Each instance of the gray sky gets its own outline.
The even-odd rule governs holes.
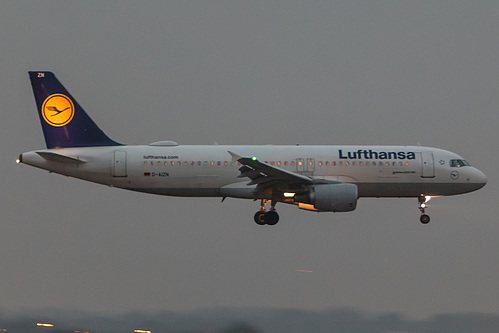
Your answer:
[[[169,310],[177,311],[216,307],[295,308],[309,310],[348,307],[373,312],[397,311],[416,318],[444,312],[499,313],[499,225],[497,221],[497,185],[499,100],[499,3],[495,1],[286,1],[221,1],[83,1],[1,1],[0,18],[1,105],[0,142],[3,158],[0,162],[0,310],[17,311],[28,307],[73,308],[104,313]],[[175,140],[182,144],[421,144],[455,151],[487,174],[490,183],[482,190],[467,195],[434,199],[430,206],[431,224],[420,225],[416,199],[360,199],[356,212],[340,214],[304,212],[290,206],[278,206],[282,221],[275,227],[258,227],[252,220],[259,203],[233,199],[188,199],[147,195],[109,188],[53,174],[13,162],[19,153],[45,147],[27,72],[31,70],[52,70],[108,136],[122,143],[143,144],[161,140]]]

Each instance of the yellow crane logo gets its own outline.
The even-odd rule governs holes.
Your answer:
[[[73,103],[70,98],[65,95],[61,94],[54,94],[47,97],[44,102],[41,109],[43,118],[46,122],[52,126],[61,127],[67,125],[72,119],[74,115],[74,107]]]

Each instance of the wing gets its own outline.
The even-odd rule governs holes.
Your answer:
[[[304,188],[315,183],[313,178],[302,175],[261,162],[254,157],[243,157],[229,151],[233,158],[242,164],[241,168],[238,170],[242,173],[237,177],[242,178],[247,177],[252,180],[246,185],[258,185],[253,192],[263,192],[270,188],[274,191],[278,191],[283,192],[287,190]]]

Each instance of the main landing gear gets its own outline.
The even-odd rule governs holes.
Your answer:
[[[420,195],[418,199],[419,205],[419,209],[421,212],[420,222],[423,224],[427,224],[430,222],[430,218],[429,215],[425,214],[426,202],[428,202],[430,198],[423,195]]]
[[[254,218],[255,222],[259,225],[273,225],[277,224],[279,220],[279,216],[277,212],[275,210],[276,201],[272,201],[271,203],[271,207],[269,211],[266,211],[265,207],[267,202],[270,200],[266,199],[262,199],[261,202],[261,209],[257,212],[255,213]]]

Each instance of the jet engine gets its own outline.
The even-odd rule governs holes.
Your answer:
[[[314,205],[313,206],[314,210],[329,212],[346,212],[355,210],[358,197],[358,190],[356,184],[340,183],[338,184],[321,184],[313,186],[310,190],[305,193],[295,195],[294,200],[296,202]]]

